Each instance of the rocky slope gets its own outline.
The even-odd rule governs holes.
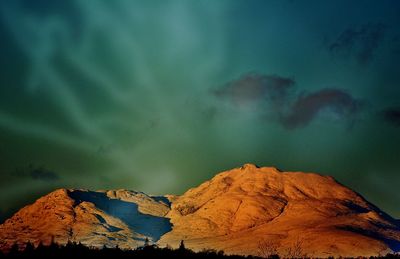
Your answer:
[[[197,187],[189,190],[180,196],[154,197],[142,193],[123,190],[111,191],[58,190],[41,198],[34,203],[22,209],[0,226],[0,234],[1,246],[5,249],[15,242],[22,243],[30,241],[36,244],[40,241],[47,243],[52,241],[65,244],[68,240],[80,242],[90,246],[119,246],[125,248],[132,248],[142,245],[146,237],[162,246],[169,244],[176,247],[181,240],[185,240],[186,246],[195,250],[210,248],[237,254],[257,254],[261,251],[260,246],[274,247],[283,256],[303,255],[324,257],[333,256],[341,256],[377,255],[400,250],[400,227],[398,222],[367,201],[358,194],[336,182],[333,178],[310,173],[292,172],[281,172],[274,168],[267,167],[259,168],[254,165],[247,164],[242,167],[223,172]]]
[[[143,244],[146,237],[151,241],[158,240],[163,234],[171,230],[171,225],[165,216],[169,210],[169,201],[163,197],[151,197],[143,193],[123,190],[111,191],[96,191],[59,189],[37,200],[34,204],[24,207],[13,216],[0,226],[0,244],[3,250],[7,250],[12,244],[17,243],[22,246],[28,241],[36,245],[40,242],[47,245],[53,241],[64,245],[69,241],[82,243],[89,246],[98,247],[106,246],[113,247],[117,245],[122,248],[134,248]]]
[[[187,246],[197,249],[211,247],[238,254],[256,254],[260,243],[276,245],[281,255],[286,255],[298,245],[303,254],[326,257],[333,255],[353,256],[378,254],[400,249],[400,229],[397,222],[351,190],[338,183],[332,178],[315,174],[295,172],[281,172],[274,168],[259,168],[248,163],[243,167],[220,173],[210,180],[195,188],[189,190],[172,203],[171,211],[167,215],[173,225],[173,230],[162,237],[159,243],[176,245],[181,239],[186,240]]]

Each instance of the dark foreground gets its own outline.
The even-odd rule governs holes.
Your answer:
[[[123,250],[118,248],[109,248],[105,247],[101,249],[89,248],[80,244],[70,243],[65,246],[61,246],[54,244],[47,246],[39,245],[36,249],[30,243],[24,249],[14,246],[8,253],[0,254],[0,258],[58,258],[71,258],[75,259],[82,258],[156,258],[208,258],[251,259],[260,259],[260,257],[248,256],[247,257],[235,255],[224,255],[223,251],[207,250],[200,252],[194,252],[191,250],[187,249],[181,244],[180,248],[176,249],[166,248],[160,248],[150,245],[132,250]]]
[[[207,250],[197,252],[187,249],[182,245],[178,249],[164,248],[159,248],[155,246],[149,246],[143,247],[133,250],[123,250],[118,248],[107,248],[105,247],[101,249],[89,248],[80,244],[70,243],[65,246],[61,246],[54,244],[47,246],[40,245],[35,248],[31,244],[27,244],[25,248],[21,250],[18,246],[14,246],[8,253],[0,253],[0,258],[54,258],[58,259],[67,258],[71,258],[75,259],[82,258],[164,258],[173,258],[177,259],[182,258],[196,258],[225,259],[261,259],[261,257],[251,256],[225,255],[223,251]],[[400,255],[390,254],[384,257],[372,257],[369,259],[380,258],[396,258],[400,259]],[[280,259],[276,254],[268,257],[272,259]]]

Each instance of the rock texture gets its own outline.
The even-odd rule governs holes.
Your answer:
[[[210,180],[195,188],[189,190],[172,203],[171,211],[167,215],[173,225],[173,230],[162,237],[159,243],[176,246],[179,240],[186,240],[187,246],[196,249],[211,247],[238,254],[258,254],[260,243],[276,244],[281,255],[287,255],[300,245],[302,254],[324,257],[341,255],[345,256],[374,255],[400,249],[400,228],[395,220],[368,202],[358,194],[338,183],[333,178],[316,174],[296,172],[281,172],[275,168],[264,167],[259,168],[251,164],[247,164],[239,168],[220,173]]]
[[[112,191],[58,190],[41,198],[31,205],[25,207],[0,226],[0,240],[2,249],[7,249],[14,243],[38,242],[48,243],[52,240],[59,243],[65,243],[69,240],[79,242],[91,246],[116,246],[127,248],[132,248],[143,245],[145,238],[162,246],[169,244],[175,248],[184,239],[187,247],[197,250],[208,248],[220,250],[233,254],[260,254],[261,246],[276,247],[279,254],[283,256],[303,255],[323,257],[334,256],[365,256],[382,254],[400,250],[400,227],[398,222],[356,193],[335,181],[332,177],[309,173],[293,172],[281,172],[275,168],[269,167],[259,168],[251,164],[247,164],[242,167],[223,172],[197,187],[191,189],[179,196],[150,196],[143,193],[123,190]]]
[[[147,237],[151,242],[159,239],[161,235],[171,230],[169,219],[163,217],[169,210],[169,201],[163,197],[151,197],[143,193],[123,190],[111,191],[99,191],[95,192],[84,190],[73,190],[59,189],[37,200],[34,204],[24,207],[13,216],[0,226],[0,244],[3,250],[8,250],[14,242],[23,247],[27,241],[37,245],[41,242],[46,245],[53,241],[65,245],[68,241],[79,242],[92,247],[101,247],[105,245],[109,247],[134,248],[143,244]]]

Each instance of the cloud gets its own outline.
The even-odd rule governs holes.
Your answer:
[[[358,28],[348,28],[339,34],[335,40],[329,44],[328,49],[330,53],[334,55],[338,55],[346,57],[354,57],[359,64],[365,64],[369,63],[372,59],[376,50],[379,46],[383,39],[385,34],[386,26],[380,23],[376,24],[367,24],[362,26]]]
[[[398,107],[391,107],[384,109],[381,113],[384,120],[392,124],[392,125],[400,127],[400,106]]]
[[[61,180],[58,174],[57,173],[42,166],[37,166],[30,164],[28,167],[24,168],[17,168],[15,174],[20,177],[28,177],[34,180],[45,181],[49,182]]]
[[[354,119],[361,108],[362,101],[353,97],[352,95],[340,89],[330,88],[324,88],[314,92],[299,94],[294,87],[295,83],[294,79],[289,78],[276,75],[269,75],[249,74],[226,84],[214,92],[217,97],[227,99],[233,104],[241,106],[246,105],[258,105],[258,111],[263,115],[267,114],[273,116],[266,116],[273,119],[287,129],[294,129],[304,127],[311,123],[322,111],[333,113],[337,118],[344,119]]]
[[[324,89],[305,95],[300,95],[290,108],[289,113],[281,117],[281,122],[286,128],[290,129],[302,127],[308,125],[322,110],[329,110],[340,117],[352,117],[359,111],[360,107],[361,101],[354,98],[348,93],[339,89]]]
[[[276,75],[263,75],[252,73],[243,76],[236,80],[230,82],[214,92],[215,95],[219,97],[228,99],[239,106],[252,104],[256,101],[262,101],[266,100],[272,102],[270,103],[278,104],[284,101],[287,96],[290,89],[295,83],[293,79]]]

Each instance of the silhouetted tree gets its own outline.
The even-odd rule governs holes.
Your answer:
[[[14,243],[11,247],[9,254],[9,255],[14,256],[18,254],[19,254],[19,245],[16,243]]]
[[[182,251],[186,250],[185,245],[183,240],[182,239],[179,246],[179,250]]]
[[[52,258],[61,259],[66,258],[70,259],[87,258],[95,258],[99,259],[104,258],[131,258],[135,259],[150,258],[160,258],[165,259],[172,258],[176,259],[185,258],[190,258],[199,259],[203,258],[210,259],[260,259],[260,257],[250,256],[245,257],[237,255],[225,255],[223,251],[219,251],[212,249],[205,249],[200,252],[194,252],[191,250],[186,248],[183,240],[182,240],[178,249],[160,248],[156,246],[152,245],[131,250],[122,250],[117,247],[109,247],[103,246],[103,249],[95,248],[94,247],[90,248],[84,245],[70,242],[63,246],[61,245],[54,246],[48,245],[45,246],[41,244],[35,249],[32,244],[26,244],[25,250],[20,250],[18,245],[14,244],[8,254],[4,255],[0,252],[0,259],[7,258]],[[302,247],[304,240],[298,238],[292,245],[287,253],[287,258],[305,258],[306,256]],[[370,259],[381,258],[391,258],[400,259],[400,255],[396,254],[388,254],[383,257],[379,256],[375,257],[370,257]],[[280,258],[274,254],[273,256],[269,256],[269,258]]]
[[[302,239],[298,237],[291,246],[286,249],[286,253],[284,257],[287,258],[305,258],[310,257],[304,252],[303,247],[304,239]]]
[[[146,236],[144,243],[145,248],[146,247],[150,245],[150,242],[148,238]]]
[[[36,246],[36,251],[40,251],[44,249],[44,245],[43,245],[42,241],[39,241],[37,248]]]
[[[35,249],[33,244],[32,243],[28,241],[26,244],[24,251],[25,254],[31,254],[34,250]]]
[[[49,247],[50,250],[54,250],[53,251],[58,249],[59,247],[57,243],[55,241],[54,236],[52,236],[51,241]]]
[[[258,254],[260,257],[272,259],[275,258],[279,258],[278,254],[278,250],[279,244],[275,241],[263,239],[264,240],[260,240],[258,244]]]
[[[65,244],[65,248],[72,248],[75,244],[70,240],[68,240],[66,246]]]

